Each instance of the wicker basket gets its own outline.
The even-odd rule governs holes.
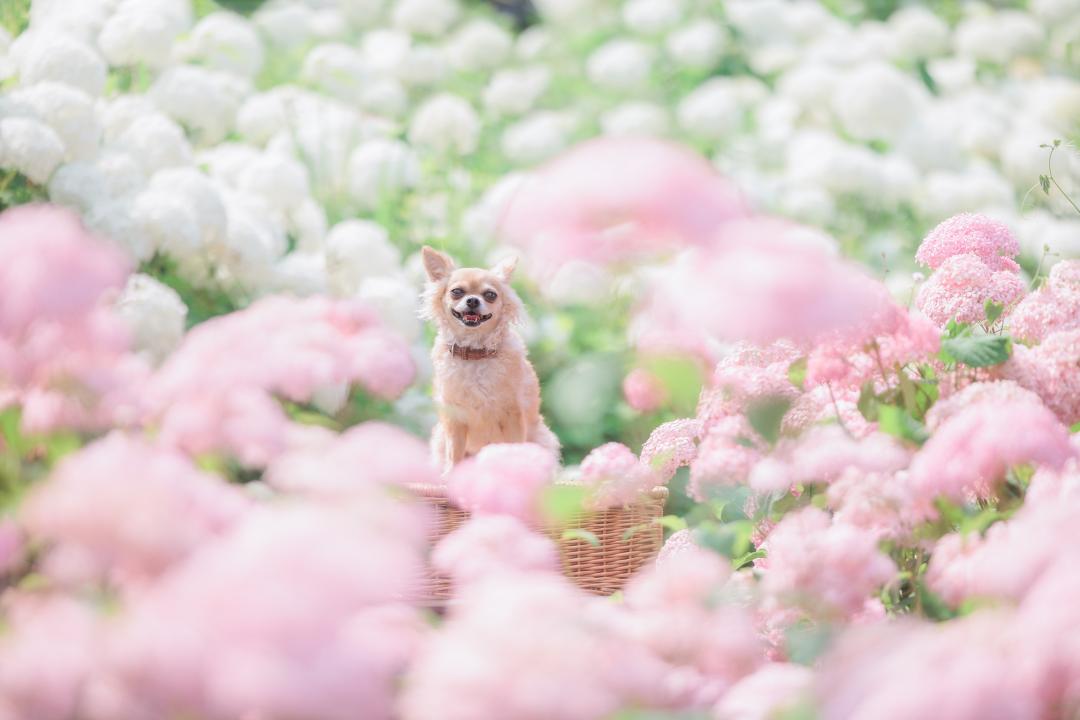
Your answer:
[[[654,521],[662,515],[668,492],[666,487],[655,487],[648,496],[629,506],[613,508],[572,517],[557,528],[543,528],[558,545],[564,574],[583,590],[599,595],[608,595],[622,589],[628,579],[640,568],[655,557],[663,541],[663,527]],[[410,491],[434,508],[436,519],[432,534],[433,544],[468,520],[468,513],[452,505],[447,498],[445,487],[436,485],[411,485]],[[420,599],[428,605],[442,605],[452,596],[450,579],[430,569]],[[599,541],[599,547],[579,538],[562,538],[566,528],[580,528],[593,534]]]

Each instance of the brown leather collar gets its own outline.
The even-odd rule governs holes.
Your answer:
[[[449,343],[448,348],[452,356],[468,360],[475,360],[491,358],[497,355],[497,349],[473,348],[459,346],[455,343]]]

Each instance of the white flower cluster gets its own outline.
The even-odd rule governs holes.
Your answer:
[[[1080,84],[1068,71],[1080,38],[1080,7],[1064,0],[1033,0],[1027,12],[965,2],[961,18],[943,18],[920,6],[905,6],[883,21],[840,17],[815,0],[726,0],[723,14],[705,0],[540,0],[541,23],[517,34],[487,9],[454,0],[270,0],[249,19],[225,10],[198,17],[190,0],[34,0],[28,29],[15,39],[0,34],[0,76],[13,88],[0,99],[0,170],[16,170],[47,189],[52,201],[78,209],[90,227],[124,246],[137,261],[165,257],[189,284],[249,299],[275,291],[359,296],[379,307],[407,338],[420,338],[414,310],[418,279],[413,255],[420,243],[435,240],[474,258],[492,257],[500,213],[523,173],[577,141],[596,134],[665,136],[699,147],[762,208],[825,228],[866,257],[903,258],[928,226],[954,213],[980,210],[1013,224],[1033,255],[1045,244],[1066,255],[1080,251],[1080,221],[1063,218],[1064,198],[1030,191],[1046,168],[1045,141],[1077,133]],[[1080,186],[1080,162],[1069,151],[1055,154],[1055,177],[1069,190]],[[555,299],[576,302],[604,294],[561,289]],[[566,277],[597,277],[596,268],[577,268]],[[143,306],[174,307],[157,296]]]

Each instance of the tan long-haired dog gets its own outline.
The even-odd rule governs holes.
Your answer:
[[[527,359],[525,345],[512,327],[525,313],[521,301],[508,283],[517,260],[503,261],[490,270],[478,268],[457,268],[450,256],[426,246],[421,252],[428,282],[423,293],[422,316],[435,322],[438,332],[432,353],[435,398],[440,419],[432,434],[432,453],[445,469],[476,453],[487,444],[507,442],[533,442],[558,452],[559,442],[541,418],[539,384],[535,371]]]

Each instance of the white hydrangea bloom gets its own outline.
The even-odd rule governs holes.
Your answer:
[[[1013,187],[989,165],[978,163],[969,169],[958,173],[939,171],[928,173],[921,184],[915,199],[917,209],[932,223],[962,212],[993,212],[998,209],[1012,207],[1015,203]]]
[[[185,61],[195,61],[214,69],[231,72],[241,76],[252,78],[258,73],[264,63],[264,52],[260,38],[253,24],[239,15],[229,12],[214,12],[201,19],[192,30],[188,37],[175,48],[175,55]]]
[[[325,247],[326,269],[329,289],[337,296],[347,297],[356,293],[365,278],[396,274],[400,270],[401,260],[400,251],[390,242],[387,230],[374,221],[362,220],[346,220],[334,226],[326,236]]]
[[[140,262],[150,259],[156,250],[152,238],[145,233],[141,223],[134,215],[131,204],[126,198],[116,199],[106,197],[92,208],[83,218],[87,228],[93,232],[111,240],[124,249],[135,261]]]
[[[72,86],[53,82],[44,82],[18,89],[10,95],[12,101],[31,109],[38,118],[47,124],[58,134],[65,146],[65,157],[66,161],[90,160],[97,154],[102,133],[92,98],[84,92]]]
[[[101,154],[94,163],[104,178],[106,196],[121,197],[133,194],[143,187],[146,181],[146,175],[141,165],[128,153],[116,150],[109,150]]]
[[[509,161],[518,164],[530,165],[548,159],[569,145],[569,136],[575,124],[573,118],[563,113],[548,111],[538,111],[507,127],[501,138],[502,151]]]
[[[148,275],[137,273],[130,276],[123,291],[114,305],[131,330],[135,349],[144,354],[155,364],[159,364],[178,347],[183,337],[188,309],[176,291]]]
[[[442,49],[431,45],[417,45],[411,48],[399,67],[397,73],[402,81],[412,86],[423,87],[437,85],[446,76],[448,69],[448,61]]]
[[[625,91],[633,90],[642,86],[650,76],[653,57],[652,49],[643,43],[631,40],[617,39],[608,42],[593,52],[586,61],[586,73],[590,81],[603,88]]]
[[[613,288],[613,276],[605,269],[591,263],[576,260],[564,263],[550,280],[540,284],[544,296],[557,305],[562,306],[580,305],[587,306],[597,305],[610,299]]]
[[[359,28],[366,28],[375,24],[382,14],[385,4],[385,0],[337,0],[337,5],[344,16],[355,26]]]
[[[325,269],[325,260],[321,252],[292,252],[282,258],[274,265],[269,285],[266,289],[272,292],[283,292],[298,296],[305,296],[326,294],[327,280]]]
[[[1080,257],[1080,220],[1073,217],[1060,217],[1042,209],[1036,209],[1020,216],[1016,224],[1022,253],[1032,258],[1042,258],[1045,251],[1047,255],[1044,264],[1044,270],[1058,260],[1063,259]],[[1043,250],[1048,245],[1049,251]]]
[[[519,34],[516,40],[514,53],[516,57],[524,61],[531,62],[542,60],[551,46],[552,42],[551,31],[539,24],[528,28]]]
[[[627,28],[635,32],[649,35],[661,33],[671,28],[681,20],[684,11],[682,2],[678,0],[630,0],[622,7],[622,19]]]
[[[171,68],[159,76],[149,91],[149,95],[160,110],[193,131],[201,144],[212,144],[222,141],[233,126],[236,114],[248,88],[235,76],[189,65],[180,65]]]
[[[1069,136],[1075,128],[1080,114],[1080,83],[1063,77],[1053,77],[1026,82],[1024,108],[1033,121],[1043,124],[1051,129],[1053,137]]]
[[[483,92],[483,101],[486,109],[496,115],[507,116],[521,115],[531,110],[549,86],[551,75],[550,70],[543,66],[536,65],[523,68],[503,70],[495,73]]]
[[[9,51],[13,38],[10,32],[4,27],[0,26],[0,54],[5,54]]]
[[[620,105],[605,113],[599,120],[603,134],[611,136],[664,136],[670,131],[670,119],[668,111],[663,107],[653,103],[632,101]]]
[[[393,10],[393,23],[395,27],[414,34],[436,37],[443,35],[458,19],[461,10],[457,0],[397,0]]]
[[[489,246],[494,239],[499,224],[511,199],[528,176],[520,172],[512,172],[503,176],[482,195],[479,201],[465,211],[462,218],[461,227],[472,248],[479,250]]]
[[[373,73],[383,75],[396,75],[400,72],[402,65],[408,61],[412,50],[412,37],[407,33],[389,28],[378,28],[365,33],[360,41],[360,51],[367,66]]]
[[[383,276],[369,277],[363,280],[354,298],[362,302],[376,311],[381,321],[409,342],[415,342],[420,338],[422,331],[422,324],[417,312],[417,303],[418,289],[398,276]]]
[[[213,182],[202,173],[191,167],[165,169],[156,173],[150,180],[150,189],[158,190],[181,197],[189,203],[193,210],[199,228],[200,244],[209,246],[222,242],[227,233],[227,212],[221,194]]]
[[[593,24],[609,5],[605,0],[533,0],[533,4],[545,21],[558,25],[566,25],[579,24],[588,26]]]
[[[906,60],[914,60],[936,56],[942,54],[948,50],[950,38],[950,30],[947,23],[928,9],[917,6],[909,6],[900,9],[889,18],[888,24],[892,31],[892,42],[894,57]]]
[[[813,116],[828,117],[830,104],[837,86],[842,80],[842,74],[834,67],[824,63],[812,62],[798,65],[790,69],[781,76],[777,83],[777,92],[782,97],[794,101],[801,111]]]
[[[104,89],[107,71],[106,63],[89,44],[67,35],[46,31],[33,31],[22,34],[12,45],[11,56],[18,68],[21,82],[26,85],[50,81],[71,85],[95,97],[99,97]]]
[[[201,236],[199,224],[193,207],[183,196],[162,190],[147,189],[137,195],[131,203],[131,215],[140,232],[153,249],[175,258],[184,258],[198,251],[201,246]]]
[[[474,71],[498,67],[510,54],[513,44],[513,39],[507,31],[489,20],[473,20],[457,30],[447,45],[447,54],[452,64],[457,70]]]
[[[205,170],[210,177],[234,189],[239,187],[241,176],[247,167],[261,156],[262,152],[256,146],[240,143],[225,142],[200,151],[196,156],[196,164]]]
[[[313,38],[320,41],[335,40],[345,40],[350,33],[350,23],[343,13],[333,8],[321,8],[314,11],[310,17],[309,27]]]
[[[408,106],[408,94],[404,86],[397,80],[391,77],[374,78],[366,84],[356,101],[357,106],[366,111],[387,118],[395,118],[404,114]]]
[[[63,159],[65,154],[64,143],[57,133],[46,124],[36,119],[23,117],[7,117],[0,120],[0,168],[14,169],[21,173],[34,183],[45,184]]]
[[[350,154],[348,168],[348,184],[350,196],[362,210],[373,210],[379,206],[382,200],[392,198],[406,188],[416,187],[420,177],[420,166],[416,155],[408,145],[397,140],[375,139],[361,144]]]
[[[976,60],[1005,65],[1016,57],[1035,53],[1044,41],[1044,30],[1037,20],[1023,12],[1005,10],[990,15],[971,17],[958,24],[955,35],[955,49],[959,55]]]
[[[238,178],[237,187],[264,199],[270,207],[282,212],[288,212],[309,196],[310,191],[306,168],[296,160],[274,153],[263,153],[244,167]]]
[[[311,27],[314,11],[302,2],[279,2],[265,4],[252,16],[252,20],[268,39],[270,44],[277,48],[288,50],[302,46],[310,40],[313,34]]]
[[[288,127],[290,114],[287,102],[281,93],[273,91],[255,94],[247,98],[237,111],[235,124],[237,132],[255,144],[264,144],[272,137]]]
[[[106,189],[104,175],[98,167],[89,162],[74,162],[60,166],[52,175],[48,184],[48,191],[50,202],[74,209],[81,213],[87,212],[96,204],[104,200]]]
[[[274,265],[285,254],[287,243],[284,228],[271,207],[260,197],[247,193],[230,191],[222,194],[228,219],[224,247],[215,248],[214,263],[220,265],[219,272],[224,269],[248,292],[258,294],[263,290],[272,286]]]
[[[328,223],[325,210],[320,203],[311,197],[306,197],[287,214],[287,230],[297,241],[297,250],[304,252],[314,252],[320,250],[323,246],[328,227]]]
[[[693,136],[716,141],[728,138],[740,130],[743,124],[745,109],[736,90],[730,79],[721,77],[708,80],[680,101],[677,108],[677,116],[680,127]]]
[[[1031,12],[1045,23],[1050,24],[1065,21],[1075,17],[1079,9],[1076,0],[1031,0],[1030,5]]]
[[[441,93],[428,98],[414,113],[409,127],[408,138],[411,143],[430,148],[438,152],[449,152],[464,155],[472,153],[477,147],[481,126],[480,119],[471,105],[461,97],[448,93]]]
[[[304,80],[329,95],[343,100],[354,101],[361,96],[372,75],[360,51],[342,43],[325,43],[315,47],[307,54],[302,65],[301,74]]]
[[[112,66],[129,66],[144,65],[154,68],[163,68],[169,63],[172,45],[181,32],[185,30],[189,15],[175,9],[172,3],[138,0],[125,0],[106,22],[97,39],[98,47]]]
[[[103,130],[104,140],[108,143],[115,142],[134,122],[147,115],[160,114],[153,102],[144,95],[122,94],[110,100],[98,100],[98,114]]]
[[[863,140],[877,139],[892,142],[897,141],[920,111],[923,94],[913,80],[891,66],[879,63],[859,67],[850,72],[836,87],[832,100],[832,109],[844,130],[853,137]]]
[[[707,70],[713,68],[719,60],[727,44],[727,36],[723,27],[717,22],[707,19],[697,19],[669,34],[665,42],[667,53],[676,64],[684,68],[695,70]]]
[[[127,153],[138,162],[148,176],[165,167],[190,165],[193,158],[192,148],[183,131],[173,120],[161,114],[156,113],[141,116],[137,121],[133,122],[120,134],[115,143],[116,148]]]

